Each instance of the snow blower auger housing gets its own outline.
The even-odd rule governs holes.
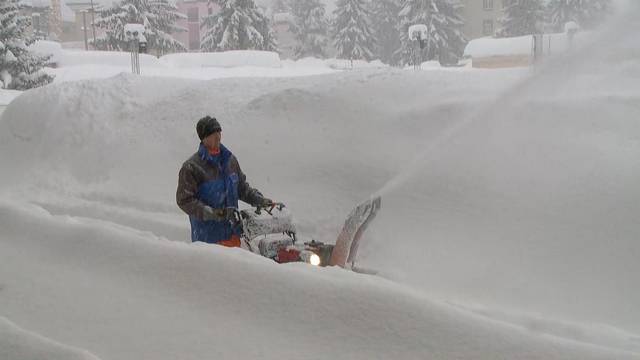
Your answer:
[[[335,245],[327,244],[313,240],[305,242],[299,241],[291,214],[282,203],[274,204],[266,208],[257,208],[246,210],[234,210],[234,221],[242,230],[241,239],[244,247],[253,252],[274,260],[279,263],[304,262],[317,266],[338,266],[355,270],[355,264],[357,251],[365,230],[381,207],[381,197],[373,197],[358,205],[348,216],[340,233],[337,238]]]
[[[235,222],[242,227],[242,238],[244,246],[253,252],[274,260],[279,263],[304,262],[316,266],[328,266],[334,245],[329,245],[313,240],[306,242],[300,242],[296,234],[296,229],[293,223],[291,213],[285,208],[284,204],[278,203],[266,208],[257,207],[253,209],[236,211]]]

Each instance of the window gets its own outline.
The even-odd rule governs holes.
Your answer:
[[[199,22],[199,14],[198,10],[200,10],[196,7],[192,8],[189,8],[187,12],[187,16],[188,22],[197,23]]]
[[[483,9],[486,10],[493,10],[494,8],[493,0],[483,0]]]
[[[199,24],[192,23],[187,25],[188,30],[189,44],[189,50],[199,50],[200,48],[200,28]]]
[[[494,34],[494,21],[489,19],[490,20],[484,20],[483,23],[483,35],[486,36],[493,36]]]
[[[32,16],[32,26],[34,30],[35,31],[37,32],[41,30],[40,27],[40,14],[38,13],[33,13]]]

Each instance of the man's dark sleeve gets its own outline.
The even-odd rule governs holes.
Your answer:
[[[264,200],[264,197],[260,191],[250,186],[246,179],[246,175],[242,171],[236,158],[237,172],[239,178],[238,191],[239,199],[253,206],[261,205]]]
[[[203,219],[203,210],[206,205],[200,201],[196,197],[198,186],[197,182],[194,176],[193,172],[188,164],[184,164],[179,173],[178,187],[176,193],[176,201],[178,206],[187,214],[201,220]]]

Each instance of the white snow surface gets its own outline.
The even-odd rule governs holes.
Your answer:
[[[44,359],[51,360],[100,360],[86,351],[63,345],[34,333],[21,329],[5,318],[0,317],[0,359],[36,360]]]
[[[26,92],[11,102],[0,118],[0,330],[11,336],[12,346],[0,337],[0,354],[8,348],[8,359],[23,359],[43,351],[51,357],[117,359],[287,358],[320,359],[640,359],[639,225],[640,128],[639,49],[636,24],[621,20],[592,44],[534,70],[416,71],[377,69],[338,72],[321,76],[269,78],[261,75],[203,81],[183,78],[121,74],[111,78],[61,82]],[[383,208],[364,236],[359,265],[379,271],[375,277],[333,268],[314,268],[301,264],[279,265],[243,250],[190,243],[187,217],[173,204],[180,163],[196,150],[195,121],[205,114],[216,115],[222,124],[225,142],[237,156],[251,184],[272,198],[285,202],[295,216],[299,232],[318,240],[332,242],[352,206],[374,193],[383,195]]]
[[[21,94],[22,94],[22,91],[13,90],[1,89],[0,90],[0,108],[7,106],[8,104]]]

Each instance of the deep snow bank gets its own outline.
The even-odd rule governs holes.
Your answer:
[[[480,90],[490,84],[497,92],[521,76],[521,72],[502,72],[500,77],[488,72],[458,73],[439,72],[365,71],[318,77],[275,79],[230,79],[202,82],[123,75],[104,81],[83,81],[66,84],[55,84],[25,94],[10,104],[0,123],[0,167],[12,169],[0,181],[11,188],[27,188],[25,196],[32,198],[42,193],[50,211],[77,214],[104,217],[131,225],[137,223],[145,229],[174,240],[186,240],[188,224],[174,205],[177,172],[181,164],[198,147],[193,124],[205,114],[213,114],[222,121],[225,143],[236,153],[250,182],[268,195],[289,205],[303,225],[302,229],[319,240],[333,241],[341,222],[353,205],[381,186],[411,160],[416,148],[472,111],[479,104],[497,95]],[[72,192],[74,200],[53,200],[53,195],[62,196]],[[172,222],[182,225],[170,229]]]
[[[409,284],[432,297],[499,310],[482,312],[484,316],[516,323],[527,322],[508,314],[526,311],[548,319],[540,332],[562,336],[568,332],[557,327],[567,319],[579,323],[602,323],[638,332],[637,240],[638,188],[638,87],[637,39],[614,33],[607,52],[586,62],[585,52],[560,61],[499,97],[500,93],[523,74],[516,72],[370,71],[300,79],[230,79],[207,82],[136,78],[123,75],[109,80],[58,84],[24,94],[11,104],[0,121],[0,162],[3,196],[34,203],[54,214],[91,218],[180,241],[187,240],[186,218],[172,204],[178,166],[195,148],[194,121],[205,113],[213,113],[223,121],[224,141],[236,152],[251,182],[267,194],[289,204],[307,234],[330,242],[353,203],[384,187],[384,209],[368,232],[368,244],[361,249],[365,265],[381,270],[381,275]],[[30,253],[40,248],[38,226],[10,220],[1,232],[7,240],[3,254]],[[634,350],[635,336],[624,341],[624,331],[612,331],[613,341],[577,336],[571,338]],[[13,275],[34,262],[23,258],[22,263],[5,262]],[[245,295],[267,292],[275,286],[270,280],[254,292],[245,288]],[[75,332],[60,340],[94,350],[94,346],[73,342]],[[503,342],[501,334],[484,341],[490,347]],[[431,349],[439,348],[415,339],[411,345]],[[148,318],[172,307],[159,304]],[[117,275],[112,286],[119,288],[126,275]],[[501,357],[490,349],[485,352],[470,346],[490,358]],[[223,280],[207,278],[225,286],[239,279]],[[457,357],[448,346],[441,356]],[[35,279],[58,265],[37,271]],[[111,269],[98,277],[112,278]],[[96,263],[93,252],[85,260]],[[303,306],[305,314],[317,311]],[[109,243],[110,235],[97,240]],[[71,270],[67,276],[82,277]]]
[[[84,348],[104,359],[236,359],[240,358],[369,359],[375,358],[484,359],[634,359],[633,355],[537,335],[520,329],[483,320],[449,306],[432,302],[420,294],[379,278],[328,268],[314,268],[301,264],[281,265],[238,249],[229,249],[207,245],[189,245],[159,240],[154,236],[104,222],[64,216],[55,217],[36,207],[2,202],[0,206],[0,309],[15,321],[48,337]],[[38,345],[28,344],[27,350],[39,351]]]
[[[19,96],[22,92],[20,91],[12,90],[0,89],[0,107],[4,107],[9,104],[12,100]]]

